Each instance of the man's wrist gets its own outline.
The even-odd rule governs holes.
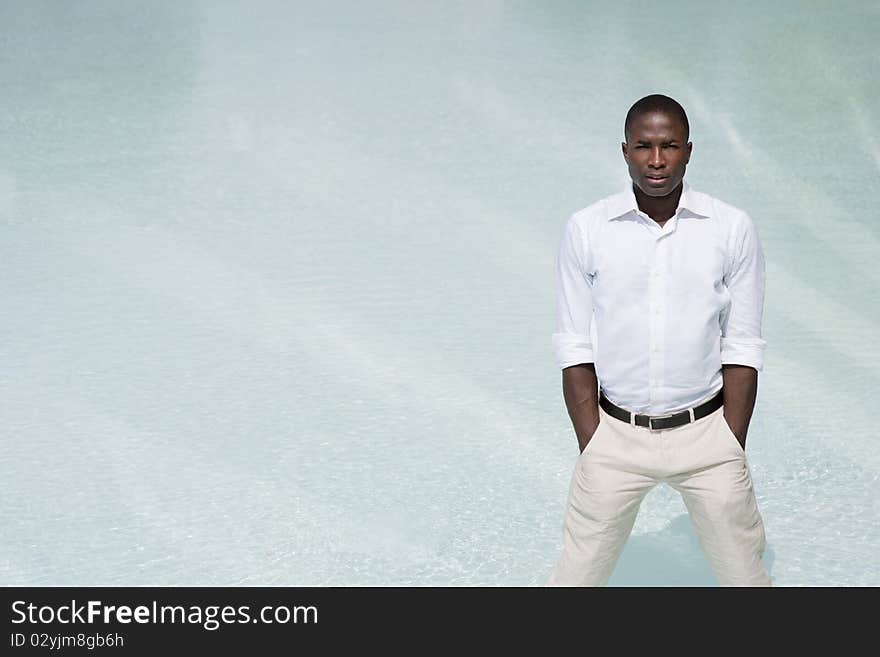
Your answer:
[[[598,428],[599,422],[597,421],[596,423],[592,423],[588,426],[583,427],[583,430],[577,432],[577,436],[580,452],[582,453],[594,436]]]
[[[747,419],[744,423],[741,419],[733,418],[727,414],[726,409],[724,411],[723,417],[728,427],[740,443],[744,449],[747,436],[749,422]]]

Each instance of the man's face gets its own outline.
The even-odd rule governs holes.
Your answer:
[[[661,197],[670,194],[682,182],[693,144],[686,141],[685,128],[676,118],[661,112],[642,114],[634,120],[630,128],[627,142],[622,143],[623,154],[633,183],[648,196]]]

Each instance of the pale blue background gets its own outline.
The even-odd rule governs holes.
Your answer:
[[[878,585],[878,360],[880,227],[875,206],[880,171],[878,5],[873,2],[688,3],[586,2],[36,2],[0,3],[0,584],[540,585],[560,552],[565,494],[577,451],[553,358],[553,259],[563,225],[572,212],[620,188],[627,180],[620,144],[625,111],[640,96],[659,91],[677,98],[689,112],[694,149],[688,176],[693,185],[751,213],[769,262],[764,334],[769,344],[747,450],[769,541],[768,562],[778,585]],[[713,585],[677,493],[658,487],[646,500],[612,584]]]

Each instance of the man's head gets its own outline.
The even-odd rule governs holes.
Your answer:
[[[679,103],[667,96],[655,94],[642,98],[631,107],[626,117],[624,129],[626,141],[622,143],[623,154],[633,183],[648,196],[656,197],[669,195],[681,183],[692,151],[692,144],[689,140],[689,123],[685,112]]]

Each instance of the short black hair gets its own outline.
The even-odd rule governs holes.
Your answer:
[[[675,100],[667,96],[660,94],[652,94],[642,98],[632,105],[626,116],[624,128],[624,133],[625,141],[628,141],[628,136],[630,128],[633,122],[642,115],[656,112],[660,112],[678,119],[685,129],[685,141],[689,140],[689,124],[687,116],[682,106]]]

